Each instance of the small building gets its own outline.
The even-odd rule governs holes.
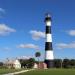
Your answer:
[[[32,68],[39,69],[47,69],[47,64],[43,62],[38,62],[40,63],[34,63],[34,67]]]
[[[17,59],[13,60],[7,60],[4,64],[5,66],[9,68],[20,69],[21,68],[21,64],[19,60]]]
[[[38,68],[38,64],[36,63],[35,62],[33,68],[36,69]]]

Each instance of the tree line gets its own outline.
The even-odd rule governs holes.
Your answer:
[[[54,63],[52,64],[54,64],[54,68],[75,68],[75,59],[54,59]],[[27,60],[21,60],[23,59],[20,60],[21,64],[21,67],[24,68],[33,68],[35,62],[36,64],[37,62],[37,64],[41,62],[42,62],[44,61],[39,61],[39,58],[38,61],[34,61],[36,60],[33,58],[31,58]],[[39,54],[38,55],[39,57]]]
[[[54,59],[54,67],[57,68],[75,68],[75,59],[62,59],[64,60],[60,59]]]
[[[54,68],[75,68],[75,59],[62,59],[64,60],[60,59],[54,59]],[[39,64],[37,63],[42,62],[44,61],[35,61],[35,59],[33,58],[29,58],[31,59],[19,59],[20,63],[21,63],[21,67],[24,68],[33,68],[34,64],[35,63]],[[0,62],[0,68],[4,67],[3,66],[3,62]]]

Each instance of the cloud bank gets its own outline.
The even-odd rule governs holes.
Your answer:
[[[2,8],[0,8],[0,18],[2,18],[5,14],[5,10]]]
[[[56,46],[58,49],[62,49],[71,48],[75,48],[75,42],[71,43],[67,43],[69,44],[65,43],[60,43],[56,44]]]
[[[16,32],[16,30],[7,26],[6,24],[0,24],[0,36],[6,35],[11,33],[12,32]]]
[[[32,30],[29,32],[32,36],[33,40],[38,40],[42,38],[45,38],[45,32],[38,31],[34,30]]]
[[[21,48],[26,48],[35,49],[39,49],[39,47],[37,45],[33,44],[21,44],[16,47]]]
[[[75,30],[70,30],[66,32],[68,33],[66,34],[69,34],[71,36],[75,36]]]

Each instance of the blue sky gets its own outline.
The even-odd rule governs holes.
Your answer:
[[[46,12],[50,12],[50,13],[52,17],[52,31],[53,43],[54,57],[57,58],[75,58],[75,1],[73,0],[0,0],[0,59],[13,58],[25,56],[30,57],[34,57],[34,55],[36,51],[40,51],[42,55],[41,56],[42,61],[44,58],[44,48],[45,38],[44,34],[45,30],[45,25],[44,21],[45,15]]]

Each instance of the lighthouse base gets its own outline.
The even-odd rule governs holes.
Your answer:
[[[47,60],[43,61],[47,64],[47,68],[53,68],[54,66],[54,60]]]

